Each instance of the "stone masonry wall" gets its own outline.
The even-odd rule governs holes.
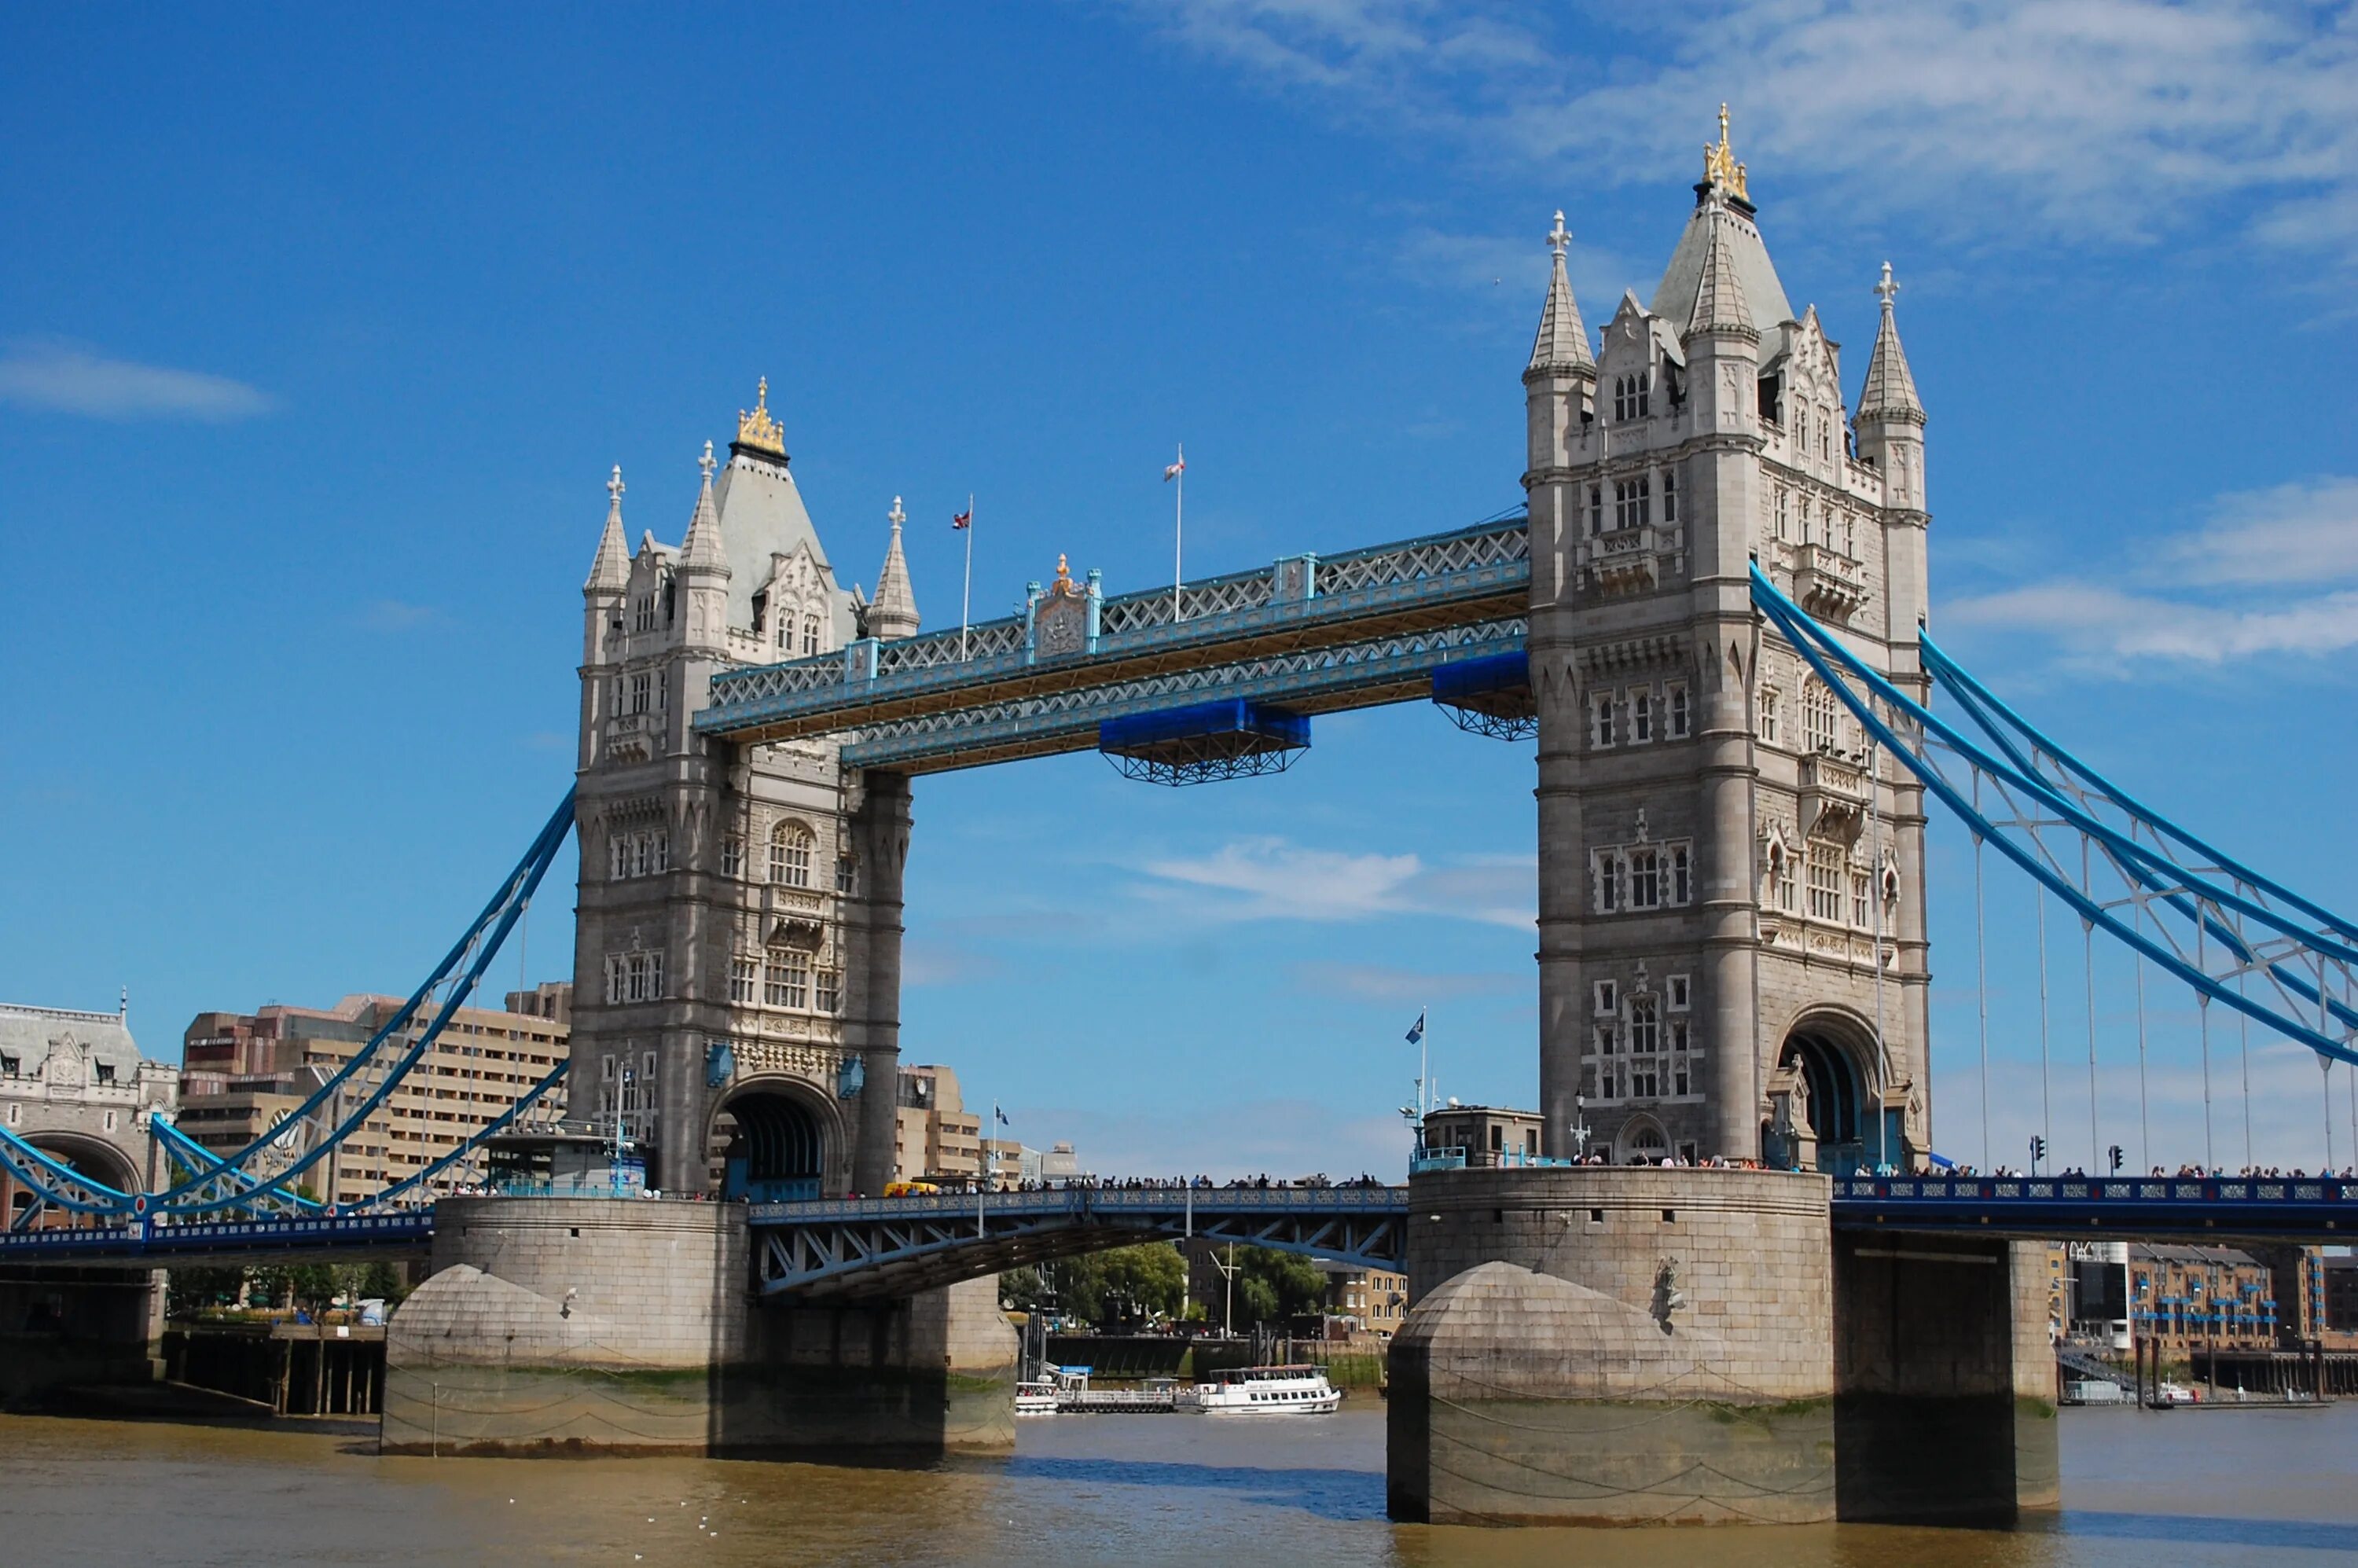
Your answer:
[[[1433,1173],[1412,1178],[1407,1250],[1412,1303],[1449,1278],[1485,1261],[1509,1261],[1587,1287],[1632,1306],[1650,1311],[1665,1264],[1687,1304],[1673,1315],[1725,1346],[1728,1399],[1768,1400],[1823,1399],[1833,1389],[1833,1293],[1826,1179],[1813,1174],[1685,1168],[1568,1167]]]

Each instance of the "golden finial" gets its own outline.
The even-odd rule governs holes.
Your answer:
[[[772,453],[781,457],[785,456],[781,426],[766,410],[766,376],[757,383],[757,407],[750,413],[741,410],[736,445]]]
[[[1066,554],[1060,551],[1059,561],[1056,576],[1060,589],[1069,589],[1070,577]]]
[[[1722,187],[1739,200],[1748,200],[1746,167],[1734,158],[1729,140],[1729,114],[1727,104],[1724,102],[1719,108],[1719,139],[1716,146],[1707,144],[1705,149],[1705,182]]]

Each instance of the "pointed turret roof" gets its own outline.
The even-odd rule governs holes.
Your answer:
[[[619,465],[614,466],[609,484],[610,508],[590,575],[584,585],[584,593],[607,590],[619,591],[626,588],[628,578],[628,553],[623,528],[621,499],[625,488]]]
[[[1554,226],[1548,238],[1552,255],[1552,276],[1526,374],[1527,378],[1552,373],[1594,371],[1595,362],[1585,326],[1567,277],[1566,255],[1570,235],[1564,227],[1563,211],[1554,212]]]
[[[1698,295],[1704,263],[1714,245],[1723,246],[1722,265],[1738,285],[1751,324],[1763,334],[1762,363],[1771,363],[1788,348],[1786,326],[1797,318],[1766,249],[1752,205],[1747,197],[1745,170],[1728,147],[1724,106],[1719,145],[1706,146],[1705,178],[1697,188],[1697,204],[1650,305],[1654,313],[1675,322],[1689,319]]]
[[[902,525],[905,519],[900,496],[896,496],[889,519],[892,530],[874,599],[866,614],[868,635],[882,639],[910,636],[919,629],[920,620],[902,546]]]
[[[1874,416],[1911,418],[1920,422],[1926,416],[1897,331],[1893,300],[1900,286],[1893,280],[1891,265],[1886,261],[1876,290],[1881,300],[1880,321],[1857,410],[1860,419]]]
[[[1733,218],[1715,195],[1706,205],[1706,242],[1687,324],[1687,331],[1730,330],[1757,333],[1734,254],[1731,235]]]
[[[716,464],[711,443],[708,440],[699,462],[702,477],[698,499],[681,548],[679,566],[682,570],[708,570],[726,577],[730,572],[713,490],[713,474]]]

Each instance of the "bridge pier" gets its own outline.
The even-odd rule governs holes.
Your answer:
[[[1388,1499],[1393,1518],[1415,1521],[1509,1524],[1887,1521],[1996,1524],[2057,1500],[2053,1368],[2034,1245],[1833,1230],[1826,1178],[1808,1173],[1663,1167],[1558,1167],[1436,1171],[1412,1178],[1405,1251],[1413,1307],[1391,1350]]]
[[[2025,1509],[2053,1509],[2059,1501],[2056,1361],[2048,1337],[2042,1245],[1962,1237],[1843,1232],[1833,1235],[1836,1487],[1839,1516],[1847,1520],[1966,1525],[2009,1524]]]
[[[0,1410],[36,1400],[53,1390],[76,1386],[145,1384],[161,1377],[165,1278],[161,1271],[91,1267],[49,1266],[11,1269],[0,1275]]]
[[[753,1303],[742,1206],[601,1199],[445,1199],[438,1206],[433,1273],[388,1325],[383,1451],[529,1454],[584,1453],[786,1454],[818,1451],[915,1458],[1011,1449],[1015,1336],[998,1309],[994,1278],[894,1301],[826,1308],[773,1308]]]

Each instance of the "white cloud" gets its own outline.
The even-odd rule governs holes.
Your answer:
[[[1342,122],[1423,141],[1448,136],[1471,153],[1602,182],[1651,181],[1693,172],[1716,103],[1735,100],[1737,147],[1762,183],[1790,190],[1804,171],[1832,207],[1909,208],[1986,232],[1992,200],[2048,239],[2145,239],[2173,224],[2198,225],[2204,199],[2247,194],[2262,204],[2247,231],[2270,243],[2349,247],[2358,184],[2358,123],[2347,111],[2358,39],[2347,5],[2305,7],[2243,0],[1925,0],[1904,7],[1814,0],[1753,0],[1619,14],[1620,37],[1606,35],[1595,11],[1418,0],[1137,0],[1168,37],[1291,97],[1314,99]]]
[[[1275,837],[1233,840],[1207,857],[1157,860],[1141,869],[1163,885],[1145,888],[1149,895],[1169,900],[1184,892],[1211,895],[1189,900],[1197,913],[1216,920],[1287,919],[1317,922],[1352,922],[1399,914],[1431,914],[1510,926],[1529,926],[1534,919],[1535,873],[1530,859],[1478,858],[1447,866],[1429,867],[1416,854],[1359,854],[1303,847]]]
[[[2221,497],[2206,526],[2166,545],[2162,555],[2187,581],[2247,585],[2312,585],[2358,577],[2358,478],[2323,476]]]
[[[371,630],[391,633],[406,631],[438,619],[438,611],[432,608],[392,599],[380,599],[370,603],[362,613],[363,623]]]
[[[55,344],[17,346],[0,358],[0,400],[28,407],[114,419],[163,416],[227,423],[268,412],[274,405],[268,395],[244,383],[211,374],[105,358],[79,348]]]
[[[2136,661],[2160,659],[2212,665],[2271,654],[2320,655],[2358,646],[2358,589],[2330,587],[2358,576],[2358,479],[2322,476],[2220,497],[2203,526],[2145,548],[2142,566],[2122,566],[2116,578],[2148,585],[2135,589],[2082,578],[2052,579],[1950,602],[1942,611],[1943,624],[2028,633],[2056,642],[2082,667],[2123,673]],[[2255,600],[2235,591],[2263,588],[2275,590]]]
[[[1952,601],[1942,611],[1942,623],[2029,633],[2054,639],[2071,654],[2102,661],[2126,661],[2153,657],[2213,664],[2272,654],[2322,654],[2358,645],[2358,591],[2327,593],[2278,608],[2223,608],[2159,596],[2137,594],[2076,579],[2061,579]]]
[[[1299,964],[1293,969],[1293,983],[1309,992],[1357,1001],[1381,1001],[1406,1005],[1462,997],[1508,995],[1530,990],[1535,983],[1533,974],[1482,973],[1444,973],[1341,962],[1323,961]]]

